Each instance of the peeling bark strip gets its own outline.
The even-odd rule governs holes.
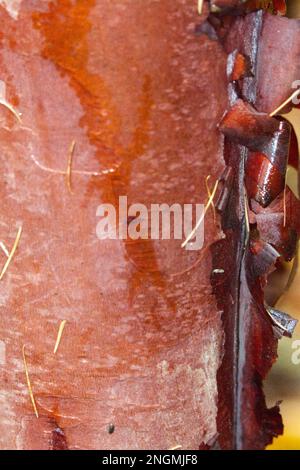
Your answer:
[[[223,310],[223,321],[225,333],[224,358],[218,373],[218,439],[213,447],[224,449],[263,449],[274,437],[282,433],[283,428],[278,406],[267,409],[262,387],[262,381],[276,358],[278,335],[291,334],[296,322],[285,314],[268,308],[264,303],[263,290],[267,275],[273,267],[280,254],[289,259],[294,255],[295,242],[300,232],[299,222],[295,222],[291,213],[299,214],[299,202],[294,200],[285,201],[289,215],[289,222],[283,225],[283,215],[286,208],[282,205],[287,161],[289,154],[290,126],[287,122],[268,117],[272,109],[280,105],[280,101],[291,93],[292,82],[300,76],[299,47],[300,21],[272,16],[260,11],[246,16],[233,19],[221,17],[211,19],[218,29],[229,56],[228,79],[229,100],[232,106],[220,123],[220,130],[225,136],[225,155],[230,183],[224,182],[224,193],[219,202],[223,229],[227,238],[215,243],[212,248],[214,268],[224,268],[224,276],[212,274],[212,282],[219,307]],[[232,80],[233,54],[249,57],[251,74],[242,74],[237,81]],[[272,222],[267,229],[261,222],[268,215]],[[286,58],[281,62],[281,57],[287,57],[291,66],[286,76]],[[280,214],[279,223],[275,213]],[[215,2],[223,5],[227,2]],[[226,271],[232,274],[226,277]]]

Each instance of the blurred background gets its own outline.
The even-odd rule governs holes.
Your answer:
[[[292,281],[288,288],[282,294],[275,304],[277,308],[291,315],[299,320],[297,327],[292,339],[284,338],[279,342],[279,357],[277,362],[272,369],[266,380],[264,388],[269,406],[273,406],[278,400],[282,400],[281,407],[281,413],[283,417],[284,425],[284,435],[274,440],[273,444],[267,449],[280,450],[288,449],[291,450],[300,450],[300,263],[300,249],[298,245],[298,258],[290,263],[283,263],[281,271],[271,278],[269,289],[280,290],[289,278],[294,262],[298,264]],[[284,117],[292,123],[296,131],[299,145],[300,139],[300,109],[295,109]],[[298,197],[298,178],[297,171],[289,166],[287,179],[287,183]],[[300,18],[300,0],[288,0],[288,17]]]

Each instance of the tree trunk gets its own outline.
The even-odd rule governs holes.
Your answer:
[[[1,238],[8,247],[12,246],[18,226],[24,227],[17,251],[1,283],[1,337],[5,351],[2,367],[1,390],[1,448],[36,449],[64,448],[165,449],[177,445],[193,450],[216,434],[217,395],[216,372],[219,366],[223,336],[220,316],[210,282],[210,251],[189,251],[181,248],[182,240],[99,240],[96,235],[98,204],[110,203],[118,207],[119,196],[128,196],[128,205],[135,203],[203,203],[206,199],[205,177],[210,175],[213,183],[223,170],[222,137],[216,128],[226,108],[226,54],[218,42],[196,34],[194,28],[199,19],[194,1],[168,0],[161,1],[101,0],[39,2],[23,0],[15,10],[1,8],[2,35],[1,40],[1,78],[6,86],[6,99],[21,115],[21,124],[6,107],[1,107],[1,201]],[[209,215],[205,227],[205,247],[222,235]],[[39,417],[35,416],[28,392],[22,355],[24,344],[29,375]],[[71,174],[72,194],[66,181],[70,144],[75,141]],[[66,322],[57,354],[53,352],[59,325]],[[125,228],[130,220],[122,219]],[[100,173],[95,176],[82,171]],[[1,253],[3,265],[7,258]]]
[[[214,448],[262,448],[282,429],[278,409],[266,410],[261,383],[276,356],[277,336],[285,332],[269,316],[263,297],[263,284],[276,259],[262,267],[265,257],[257,258],[257,243],[267,243],[279,252],[278,256],[291,257],[299,229],[296,217],[298,206],[289,193],[286,198],[288,235],[277,227],[278,243],[258,235],[274,212],[273,204],[283,218],[283,188],[281,182],[269,208],[261,208],[259,196],[245,189],[244,176],[259,182],[247,166],[254,151],[239,128],[221,119],[238,98],[254,108],[249,111],[257,119],[255,108],[264,114],[262,134],[268,116],[290,93],[291,82],[299,77],[298,47],[299,22],[261,12],[252,12],[248,2],[213,2],[219,13],[209,15],[209,2],[204,2],[201,16],[197,12],[197,0],[57,0],[49,2],[22,0],[1,2],[0,58],[2,89],[0,115],[1,151],[1,263],[10,262],[1,279],[0,358],[0,448],[6,449],[167,449],[180,445],[183,449]],[[205,238],[202,250],[185,250],[180,239],[162,239],[99,238],[99,204],[112,204],[124,234],[135,218],[119,208],[119,198],[126,195],[128,204],[186,204],[207,203],[213,183],[220,182],[215,205],[205,213]],[[283,180],[285,164],[279,165],[276,159],[289,142],[278,140],[270,156],[266,147],[279,134],[275,131],[258,144],[265,165],[271,164]],[[237,50],[244,65],[241,76],[228,76],[228,56]],[[285,40],[269,55],[269,47],[283,35]],[[19,229],[16,249],[7,260],[6,246],[10,252]],[[274,76],[274,59],[278,83],[268,87]],[[278,247],[285,235],[286,246]]]

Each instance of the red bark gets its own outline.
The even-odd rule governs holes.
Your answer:
[[[226,55],[219,43],[194,33],[195,24],[200,22],[194,0],[134,1],[85,0],[44,2],[23,0],[16,20],[1,6],[0,13],[2,27],[0,56],[1,78],[6,84],[8,101],[23,115],[21,125],[6,108],[1,107],[1,238],[10,248],[15,237],[17,225],[24,228],[16,254],[1,284],[2,309],[0,323],[1,339],[6,347],[6,358],[2,365],[0,439],[0,448],[37,449],[98,449],[168,448],[177,444],[193,450],[216,434],[216,371],[219,365],[223,335],[220,317],[210,284],[210,252],[189,252],[181,248],[181,241],[113,240],[99,241],[96,236],[96,208],[102,202],[117,204],[119,195],[128,195],[128,203],[201,203],[206,201],[205,177],[210,174],[214,181],[223,170],[222,137],[216,127],[227,106],[226,85]],[[73,139],[76,143],[72,167],[72,195],[65,184],[66,175],[42,169],[38,164],[65,172],[68,161],[68,150]],[[28,392],[22,358],[22,345],[25,344],[30,379],[39,415],[35,417]],[[205,246],[221,236],[210,215],[205,224]],[[60,321],[67,320],[57,355],[53,350]],[[95,177],[75,172],[79,170],[100,172],[110,167],[115,173]],[[108,433],[109,423],[114,424],[114,433]]]

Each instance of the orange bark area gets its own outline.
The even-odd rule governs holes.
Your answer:
[[[238,53],[236,57],[232,74],[232,80],[238,80],[240,79],[246,74],[248,66],[247,62],[246,57],[239,53]]]

